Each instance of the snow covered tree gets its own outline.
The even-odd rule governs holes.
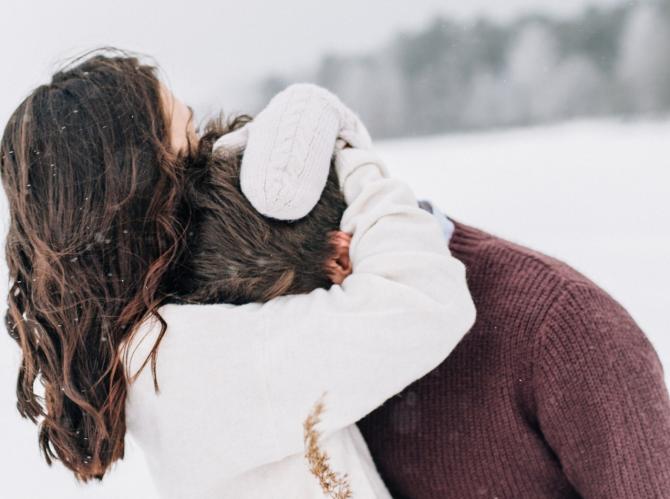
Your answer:
[[[510,97],[517,105],[509,110],[509,114],[506,119],[513,122],[527,122],[539,118],[546,118],[545,99],[546,90],[554,76],[554,71],[559,62],[559,53],[556,39],[545,25],[533,23],[523,28],[513,45],[508,56],[507,81],[509,85]]]
[[[652,4],[645,4],[637,7],[630,15],[621,41],[621,56],[618,69],[619,77],[624,90],[625,100],[629,111],[638,112],[651,112],[670,109],[670,23],[666,13]]]

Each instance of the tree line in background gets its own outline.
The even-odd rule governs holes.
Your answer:
[[[591,7],[573,19],[557,19],[544,15],[528,15],[505,25],[482,19],[466,24],[439,17],[419,32],[400,34],[379,50],[360,56],[326,55],[309,74],[277,75],[265,79],[260,86],[261,102],[266,102],[275,93],[293,81],[313,81],[333,91],[360,115],[375,136],[395,136],[418,135],[450,131],[524,125],[589,116],[622,115],[660,115],[670,111],[670,0],[659,0],[642,3],[628,3],[614,7]]]

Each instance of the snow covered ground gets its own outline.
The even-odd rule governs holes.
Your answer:
[[[670,371],[670,156],[670,121],[626,123],[602,122],[578,122],[548,127],[392,141],[378,144],[392,173],[409,182],[418,196],[431,199],[452,217],[565,260],[601,285],[626,307],[650,337],[669,373]],[[141,497],[147,499],[155,497],[143,459],[131,441],[127,449],[127,456],[105,480],[104,485],[78,486],[58,465],[51,470],[39,459],[34,426],[20,420],[15,410],[13,393],[18,355],[15,346],[4,333],[0,333],[0,442],[5,450],[0,457],[3,481],[0,496],[15,499],[29,499],[49,495],[52,499]],[[0,296],[6,295],[5,272],[2,268]]]

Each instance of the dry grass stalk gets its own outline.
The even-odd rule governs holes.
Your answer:
[[[318,480],[323,491],[326,495],[332,499],[350,499],[353,497],[347,475],[335,472],[330,468],[329,457],[319,446],[320,433],[315,428],[320,422],[325,407],[321,398],[315,405],[312,411],[303,423],[305,448],[305,456],[309,465],[310,471]]]

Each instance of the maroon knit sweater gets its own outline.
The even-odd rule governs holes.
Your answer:
[[[660,362],[649,341],[622,307],[593,283],[563,263],[458,223],[450,245],[453,254],[467,266],[469,286],[479,315],[473,328],[441,365],[358,423],[382,476],[395,498],[511,499],[540,498],[602,498],[615,499],[670,498],[670,403]]]

